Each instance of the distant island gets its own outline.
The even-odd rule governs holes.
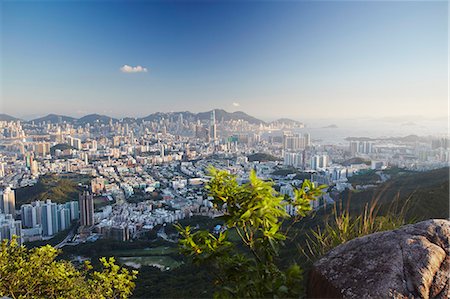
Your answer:
[[[321,128],[334,128],[332,129],[337,128],[338,128],[338,126],[334,124],[330,124],[332,125],[329,125]]]
[[[383,140],[388,141],[409,142],[430,142],[434,138],[431,136],[424,136],[410,135],[406,135],[408,136],[400,137],[380,137],[376,138],[366,137],[348,137],[344,139],[347,141],[378,141]]]

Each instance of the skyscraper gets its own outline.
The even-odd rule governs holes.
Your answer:
[[[211,111],[210,126],[210,139],[214,141],[217,139],[216,124],[215,114],[215,110],[213,110]]]
[[[79,194],[79,203],[80,213],[81,217],[80,218],[81,226],[92,226],[94,223],[94,209],[93,194],[86,190]]]
[[[80,216],[78,215],[80,214],[79,209],[79,202],[77,201],[70,201],[65,204],[66,208],[68,208],[70,212],[70,220],[72,221],[76,219],[79,219]]]
[[[51,200],[47,200],[45,204],[42,205],[41,215],[42,221],[43,236],[51,236],[57,233],[58,231],[57,207],[57,203],[52,203]]]
[[[161,159],[165,160],[164,159],[165,155],[165,148],[164,144],[160,144],[160,155]]]
[[[23,204],[21,207],[21,213],[22,223],[24,227],[31,228],[35,227],[38,223],[37,216],[37,207],[34,206],[30,204]]]
[[[300,149],[304,149],[306,144],[305,143],[306,138],[303,136],[298,135],[300,134],[284,134],[283,137],[283,147],[285,150],[296,151]]]
[[[11,214],[14,218],[15,216],[15,195],[14,191],[9,187],[7,187],[3,189],[0,189],[0,209],[2,213],[7,214]]]
[[[70,210],[63,205],[58,205],[57,208],[57,217],[58,229],[61,231],[69,228],[70,226]]]
[[[315,155],[311,157],[311,169],[316,170],[326,168],[328,165],[328,156],[323,154],[319,155]]]
[[[309,133],[306,133],[303,135],[304,139],[305,147],[307,147],[311,146],[311,138]]]

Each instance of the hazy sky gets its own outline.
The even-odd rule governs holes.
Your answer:
[[[56,113],[78,116],[90,113],[102,113],[117,117],[130,116],[144,116],[154,112],[187,110],[197,112],[219,107],[230,111],[241,110],[261,118],[292,117],[298,119],[374,116],[419,115],[426,117],[442,117],[448,114],[448,5],[446,1],[437,2],[427,1],[372,2],[362,1],[212,2],[100,1],[96,2],[80,1],[1,1],[1,30],[2,112],[18,116],[40,115]]]

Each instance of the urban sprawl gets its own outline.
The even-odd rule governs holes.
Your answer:
[[[347,181],[350,177],[372,169],[379,177],[379,183],[390,179],[383,169],[397,167],[421,171],[447,166],[449,161],[448,139],[438,136],[373,139],[363,137],[350,139],[340,144],[328,144],[324,141],[314,139],[302,123],[290,120],[281,120],[268,123],[245,117],[218,117],[220,110],[213,110],[205,115],[186,113],[157,113],[143,119],[114,119],[98,115],[92,115],[78,120],[55,115],[29,122],[14,119],[0,121],[0,239],[11,239],[14,234],[22,242],[50,239],[61,231],[67,234],[57,247],[105,238],[130,240],[156,228],[196,215],[214,217],[222,214],[215,209],[203,187],[208,180],[208,169],[212,166],[235,174],[239,182],[246,183],[251,170],[255,170],[259,178],[271,179],[281,194],[291,197],[304,178],[330,186],[320,200],[313,203],[313,209],[327,203],[333,203],[336,195],[346,189],[375,187],[371,185],[352,185]],[[40,198],[17,206],[16,198],[19,191],[36,185],[45,175],[77,181],[78,197],[55,203],[55,198]],[[286,204],[287,213],[295,214],[295,208]],[[163,229],[158,229],[158,237],[167,238]]]

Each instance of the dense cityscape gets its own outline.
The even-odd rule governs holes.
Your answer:
[[[0,123],[0,182],[3,187],[0,194],[1,224],[1,239],[8,239],[17,234],[22,242],[48,239],[62,231],[70,231],[59,246],[106,238],[126,241],[152,230],[158,225],[168,224],[197,215],[216,217],[222,212],[214,209],[203,186],[208,180],[208,168],[212,166],[237,175],[241,183],[247,181],[250,170],[254,169],[259,177],[272,180],[282,194],[293,197],[295,187],[300,185],[303,179],[309,179],[318,184],[330,186],[319,202],[314,202],[315,208],[327,203],[331,204],[344,189],[367,189],[376,185],[353,185],[348,181],[352,176],[369,171],[375,171],[381,183],[389,179],[389,175],[383,173],[383,169],[395,167],[418,171],[435,169],[448,165],[450,152],[447,139],[442,136],[410,136],[395,138],[350,138],[343,144],[328,144],[311,136],[303,123],[288,119],[267,123],[242,113],[228,113],[220,109],[200,114],[184,113],[157,113],[142,119],[115,119],[99,115],[90,115],[81,119],[52,115],[31,121],[4,118]],[[16,191],[36,185],[41,178],[50,175],[78,179],[79,198],[70,198],[58,203],[51,197],[16,204]],[[291,215],[296,213],[289,204],[286,208]],[[73,229],[73,222],[80,221],[80,227]],[[159,231],[159,235],[164,236],[164,231]]]
[[[136,1],[0,1],[0,298],[84,299],[211,298],[425,298],[450,299],[450,160],[448,43],[449,1],[243,1],[142,0]]]

